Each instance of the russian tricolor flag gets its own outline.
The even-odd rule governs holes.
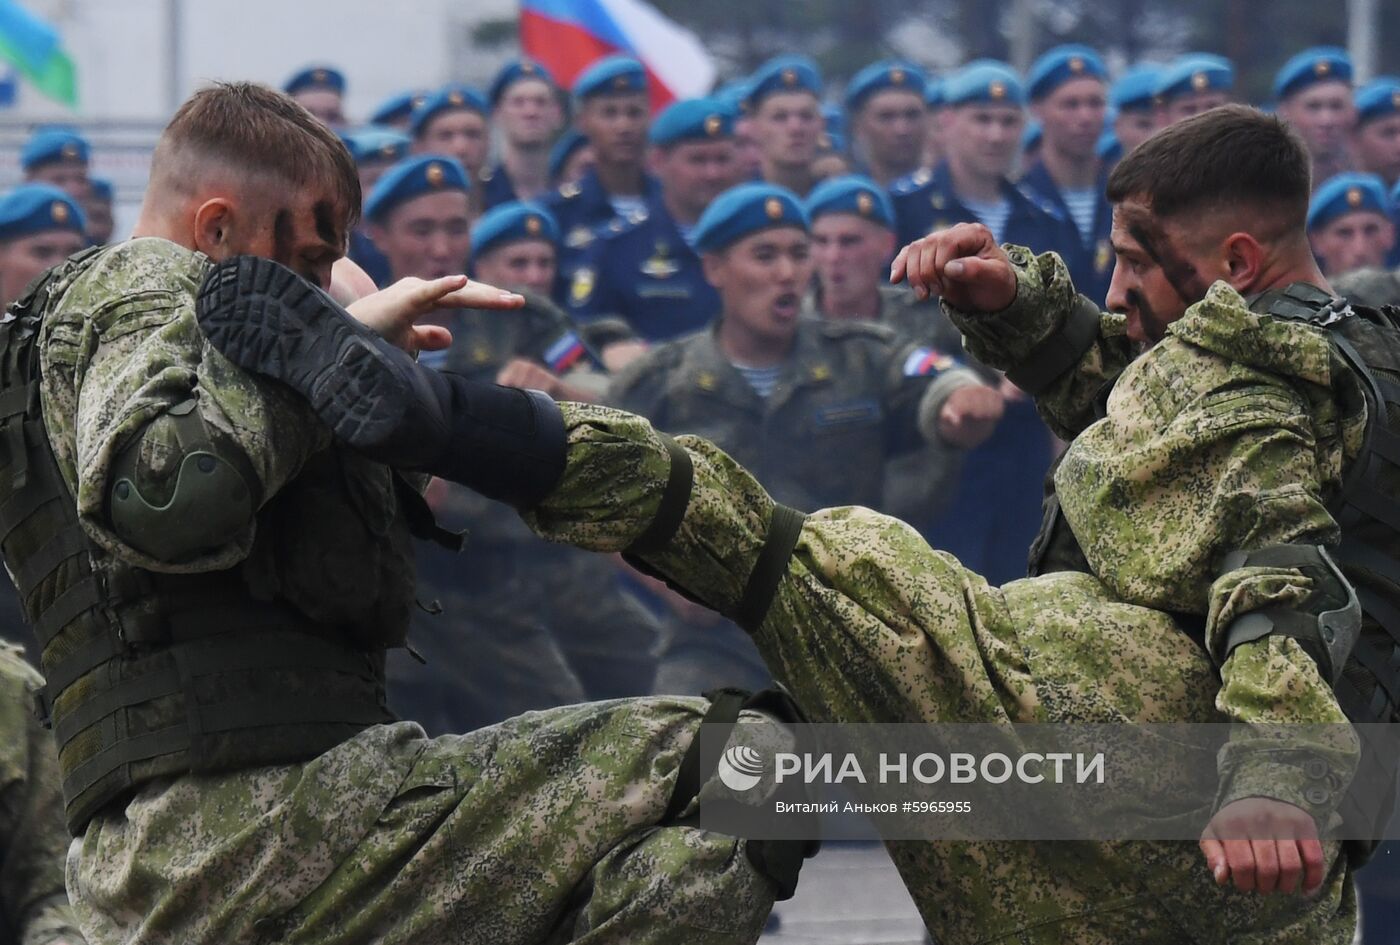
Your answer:
[[[653,112],[673,102],[707,94],[718,72],[703,45],[694,34],[671,21],[643,0],[522,0],[520,26],[523,53],[546,66],[566,89],[584,69],[599,58],[620,52],[641,60],[648,72]]]

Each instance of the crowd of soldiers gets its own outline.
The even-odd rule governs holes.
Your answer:
[[[660,430],[704,436],[752,472],[778,503],[804,510],[856,504],[892,514],[995,585],[1025,574],[1027,550],[1041,523],[1042,481],[1063,444],[1012,380],[964,348],[962,333],[936,303],[888,280],[896,248],[959,223],[983,223],[996,241],[1059,254],[1075,287],[1102,307],[1116,264],[1107,178],[1114,165],[1163,128],[1233,100],[1234,68],[1218,56],[1191,53],[1165,66],[1136,66],[1115,79],[1093,49],[1066,45],[1044,53],[1024,76],[1002,63],[979,60],[936,80],[908,62],[876,62],[851,78],[838,106],[813,62],[784,55],[705,97],[671,103],[654,115],[645,67],[627,56],[600,59],[563,90],[539,62],[511,61],[484,91],[458,84],[393,96],[356,127],[344,114],[345,77],[333,67],[308,67],[283,90],[342,137],[357,167],[364,198],[348,254],[379,287],[464,273],[525,295],[525,307],[508,313],[461,307],[429,318],[452,332],[451,346],[421,353],[420,364],[573,402],[610,404],[649,419]],[[390,654],[390,707],[434,733],[470,731],[533,709],[650,693],[693,695],[729,684],[762,689],[771,673],[745,629],[621,561],[542,540],[508,507],[440,477],[424,493],[445,534],[415,546],[419,579],[407,651]],[[1273,108],[1299,132],[1312,157],[1314,188],[1306,230],[1323,272],[1341,292],[1370,305],[1400,303],[1400,246],[1395,230],[1400,191],[1400,79],[1381,78],[1356,88],[1345,52],[1318,47],[1289,59],[1275,79]],[[83,249],[112,239],[112,186],[89,174],[89,144],[73,129],[41,129],[20,154],[26,182],[0,198],[0,297],[8,306],[38,274]],[[26,888],[25,912],[40,917],[26,942],[77,941],[76,932],[48,914],[63,897]],[[15,614],[9,635],[33,648]]]

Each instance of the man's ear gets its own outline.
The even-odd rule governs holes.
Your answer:
[[[723,289],[724,276],[726,269],[724,252],[708,252],[701,255],[702,268],[705,279],[710,285],[718,290]]]
[[[1245,293],[1254,286],[1261,274],[1265,253],[1257,240],[1251,234],[1244,232],[1235,232],[1226,238],[1223,245],[1223,277],[1238,291]]]
[[[195,249],[217,262],[234,255],[230,248],[233,240],[234,213],[232,203],[225,198],[213,198],[206,201],[195,211],[193,239]]]

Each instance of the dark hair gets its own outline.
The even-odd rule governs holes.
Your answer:
[[[257,83],[218,83],[198,91],[182,105],[159,138],[152,168],[173,171],[185,164],[184,157],[231,167],[255,175],[269,175],[295,189],[314,183],[328,187],[350,226],[357,221],[361,206],[361,191],[356,165],[344,142],[329,128],[286,94]]]
[[[1301,138],[1281,119],[1244,105],[1226,105],[1203,112],[1159,131],[1122,160],[1109,177],[1106,196],[1114,205],[1133,197],[1144,200],[1159,219],[1219,208],[1244,208],[1273,215],[1281,231],[1304,230],[1311,189],[1310,156]]]

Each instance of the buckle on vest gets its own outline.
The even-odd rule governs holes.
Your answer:
[[[44,729],[52,729],[51,701],[44,688],[37,688],[32,691],[32,711],[35,718]]]

